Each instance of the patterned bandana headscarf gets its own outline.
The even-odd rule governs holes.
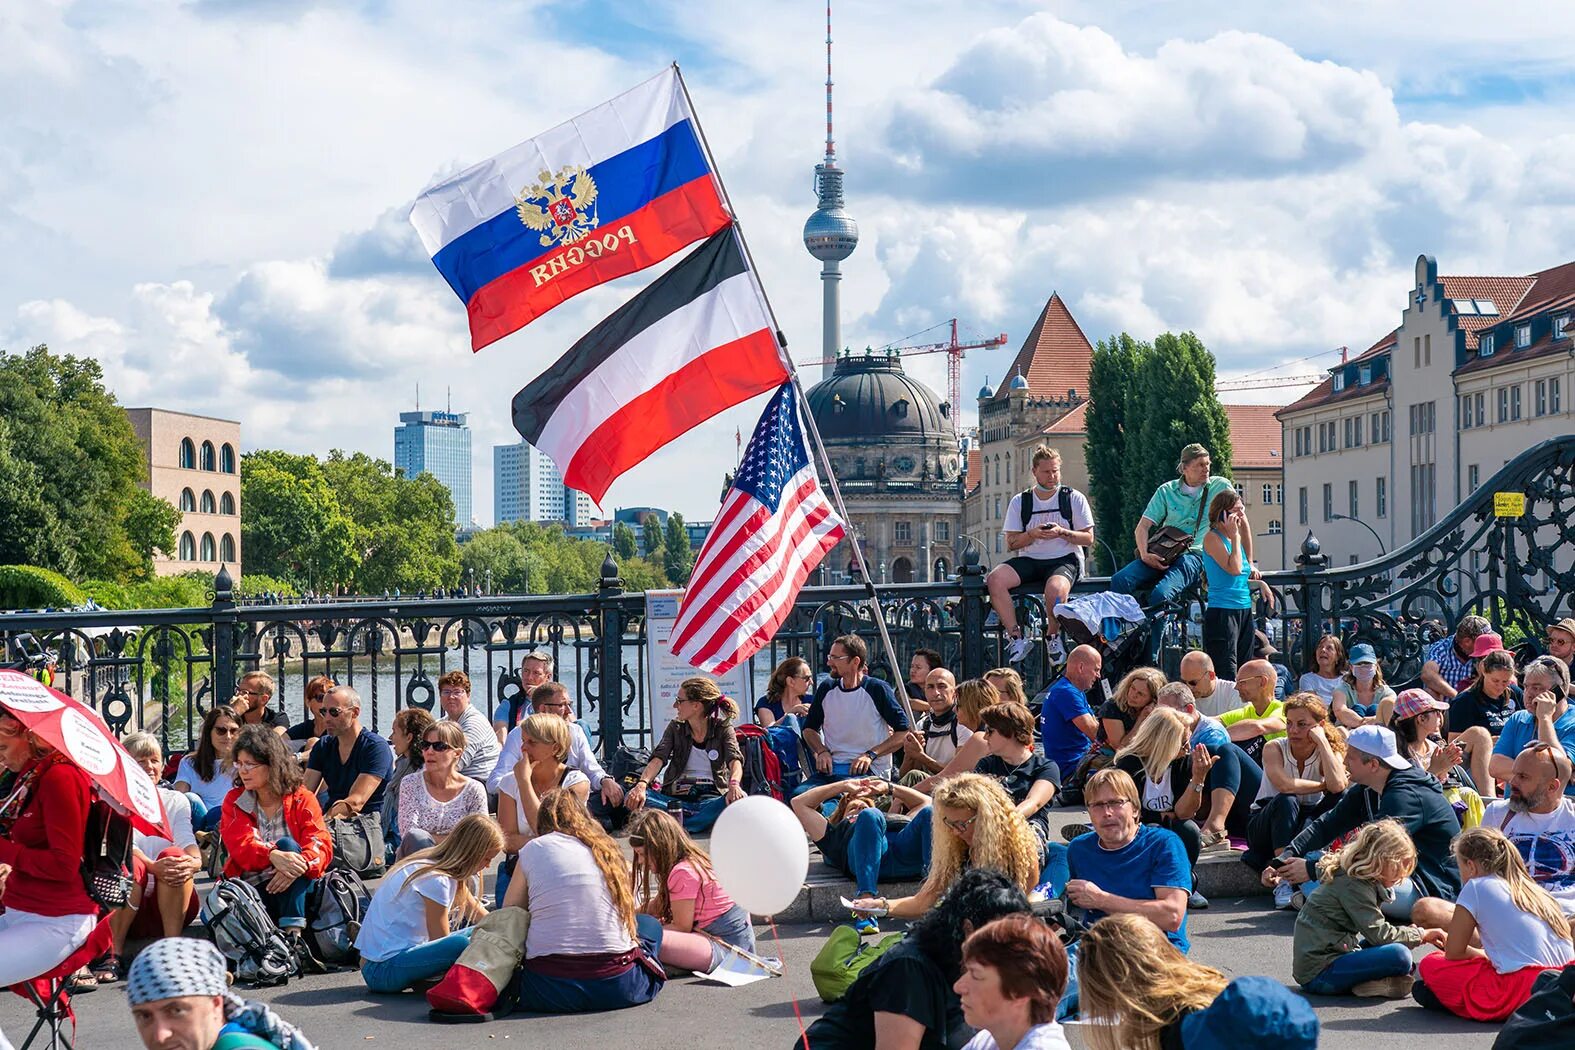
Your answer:
[[[224,1001],[224,1015],[229,1029],[240,1029],[265,1039],[284,1050],[315,1050],[312,1044],[293,1026],[281,1019],[262,1003],[247,1002],[228,992],[225,958],[211,942],[191,938],[176,937],[157,940],[137,955],[128,971],[127,998],[133,1006],[164,999],[194,996],[221,996]]]

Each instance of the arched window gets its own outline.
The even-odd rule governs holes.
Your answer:
[[[201,495],[200,506],[201,513],[212,514],[216,512],[216,504],[214,496],[211,490],[205,489]]]
[[[180,468],[185,469],[196,469],[196,448],[190,437],[182,439],[180,447]]]
[[[231,474],[236,473],[236,455],[234,447],[226,442],[220,449],[220,468],[222,472]]]
[[[212,562],[216,560],[216,549],[214,537],[211,533],[204,533],[201,539],[200,558],[201,562]]]
[[[179,560],[188,562],[196,560],[196,543],[193,535],[190,531],[186,531],[181,534],[178,554]]]
[[[201,454],[200,461],[201,469],[207,471],[215,471],[215,467],[216,455],[214,446],[211,441],[203,441],[201,448]]]
[[[192,489],[188,488],[184,488],[180,494],[179,505],[179,509],[183,512],[194,512],[196,509],[196,500]]]
[[[232,516],[236,514],[236,507],[233,495],[229,492],[225,492],[220,496],[219,513]]]
[[[1011,453],[1008,451],[1005,455],[1005,473],[1007,484],[1009,485],[1013,484],[1014,477],[1012,472]]]
[[[220,560],[227,563],[232,563],[236,561],[235,543],[233,537],[227,533],[222,536],[220,546]]]

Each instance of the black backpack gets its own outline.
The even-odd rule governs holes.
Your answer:
[[[1020,531],[1027,531],[1033,514],[1034,490],[1032,487],[1019,495],[1019,505]],[[1071,498],[1072,488],[1064,485],[1059,488],[1057,495],[1057,511],[1064,520],[1065,527],[1069,529],[1073,528],[1071,513]]]
[[[315,893],[309,904],[309,924],[313,945],[319,958],[326,963],[354,965],[360,961],[355,945],[371,896],[364,882],[355,871],[342,867],[330,867],[318,881]]]
[[[258,890],[243,879],[224,879],[212,889],[202,906],[200,916],[222,954],[235,965],[236,979],[244,983],[262,985],[282,984],[299,972],[296,952],[272,919]]]

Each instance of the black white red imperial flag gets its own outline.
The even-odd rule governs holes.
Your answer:
[[[588,494],[599,503],[613,480],[659,448],[723,410],[782,384],[789,377],[760,287],[749,267],[733,226],[710,237],[700,247],[580,339],[567,353],[513,397],[512,416],[517,432],[559,464],[565,484]]]

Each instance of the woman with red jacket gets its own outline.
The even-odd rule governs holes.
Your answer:
[[[220,831],[228,856],[224,871],[226,878],[243,878],[257,887],[286,937],[291,939],[302,962],[310,966],[314,958],[305,949],[306,905],[308,896],[333,859],[332,841],[316,796],[304,788],[301,769],[280,735],[267,725],[244,727],[234,746],[234,768],[240,786],[231,790],[224,800]]]
[[[80,870],[91,791],[91,781],[81,769],[30,732],[7,710],[0,708],[0,766],[16,774],[10,790],[0,801],[0,921],[0,989],[50,971],[84,943],[97,924],[98,908],[86,892]]]

